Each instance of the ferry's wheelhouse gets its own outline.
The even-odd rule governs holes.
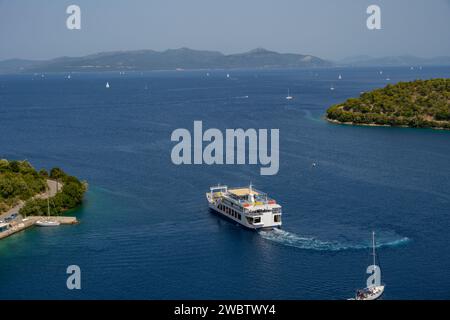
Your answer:
[[[269,198],[267,194],[253,188],[252,186],[240,188],[232,188],[230,189],[226,186],[220,186],[212,187],[206,195],[210,208],[218,213],[251,229],[272,228],[276,228],[281,226],[281,206],[277,204],[274,199]]]

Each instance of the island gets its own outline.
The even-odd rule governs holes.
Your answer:
[[[76,208],[82,204],[84,195],[87,189],[87,183],[73,176],[69,175],[59,168],[54,168],[49,171],[42,169],[38,171],[27,161],[23,161],[0,159],[0,239],[4,238],[12,234],[31,226],[44,217],[46,219],[50,217],[59,223],[64,224],[71,224],[76,222],[76,218],[72,217],[64,217],[63,214],[70,210]]]
[[[450,129],[450,79],[432,79],[430,80],[418,80],[410,82],[400,82],[394,85],[388,85],[384,88],[362,93],[359,98],[351,98],[342,103],[333,106],[328,109],[326,117],[328,121],[335,123],[358,125],[410,127],[419,128]]]

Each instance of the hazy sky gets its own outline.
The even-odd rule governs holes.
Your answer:
[[[412,54],[425,57],[450,55],[450,0],[207,0],[0,0],[0,60],[11,58],[24,58],[41,59],[62,56],[78,56],[103,51],[145,49],[164,50],[168,48],[188,47],[195,49],[217,50],[226,53],[242,52],[258,47],[284,52],[310,54],[329,59],[337,59],[361,54],[375,56]],[[371,4],[378,4],[382,10],[382,30],[369,31],[366,26],[366,9]],[[82,30],[68,30],[66,26],[66,7],[71,4],[80,5],[82,12]]]

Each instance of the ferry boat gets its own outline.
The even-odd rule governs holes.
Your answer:
[[[210,188],[210,192],[206,194],[210,209],[252,230],[263,229],[271,229],[281,227],[282,223],[281,218],[282,212],[282,208],[274,199],[270,199],[267,194],[253,188],[253,186],[238,188],[229,188],[223,185],[220,185]]]

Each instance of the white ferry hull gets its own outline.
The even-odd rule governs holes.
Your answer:
[[[209,202],[209,206],[210,210],[223,217],[229,220],[237,223],[249,229],[254,230],[269,229],[280,228],[282,224],[281,222],[274,222],[272,213],[267,213],[261,216],[261,222],[252,224],[247,221],[245,215],[241,214],[241,219],[232,215],[228,214],[223,210],[219,209],[214,203]]]

